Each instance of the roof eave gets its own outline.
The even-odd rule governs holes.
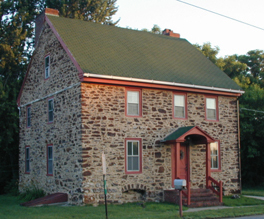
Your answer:
[[[93,78],[104,79],[117,80],[131,82],[136,82],[157,85],[162,85],[175,87],[179,87],[191,89],[204,90],[216,92],[223,92],[227,93],[234,94],[234,96],[241,96],[241,95],[246,92],[242,90],[237,90],[231,89],[221,88],[205,86],[200,85],[188,84],[172,82],[164,81],[153,80],[147,79],[143,79],[130,77],[126,77],[109,75],[104,75],[89,73],[84,73],[84,78]]]

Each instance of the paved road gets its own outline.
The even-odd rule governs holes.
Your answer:
[[[264,219],[264,215],[257,215],[255,216],[251,216],[239,217],[234,218],[236,219]],[[233,218],[224,218],[227,219],[235,219]]]

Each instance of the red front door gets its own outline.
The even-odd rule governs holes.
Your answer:
[[[187,183],[188,181],[188,150],[186,145],[181,144],[180,147],[180,178],[182,179],[186,179]]]

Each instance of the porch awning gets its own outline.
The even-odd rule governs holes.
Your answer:
[[[216,140],[204,131],[197,126],[189,126],[185,127],[181,127],[176,130],[172,133],[165,137],[161,142],[166,142],[171,141],[182,142],[186,141],[186,137],[189,136],[192,138],[197,139],[198,136],[198,138],[203,136],[206,140],[207,143],[215,142]]]

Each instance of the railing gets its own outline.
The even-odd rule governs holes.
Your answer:
[[[219,181],[219,182],[215,180],[215,179],[210,176],[208,176],[208,185],[210,185],[209,188],[210,189],[216,194],[219,196],[219,200],[222,204],[223,200],[223,185],[222,181]]]

